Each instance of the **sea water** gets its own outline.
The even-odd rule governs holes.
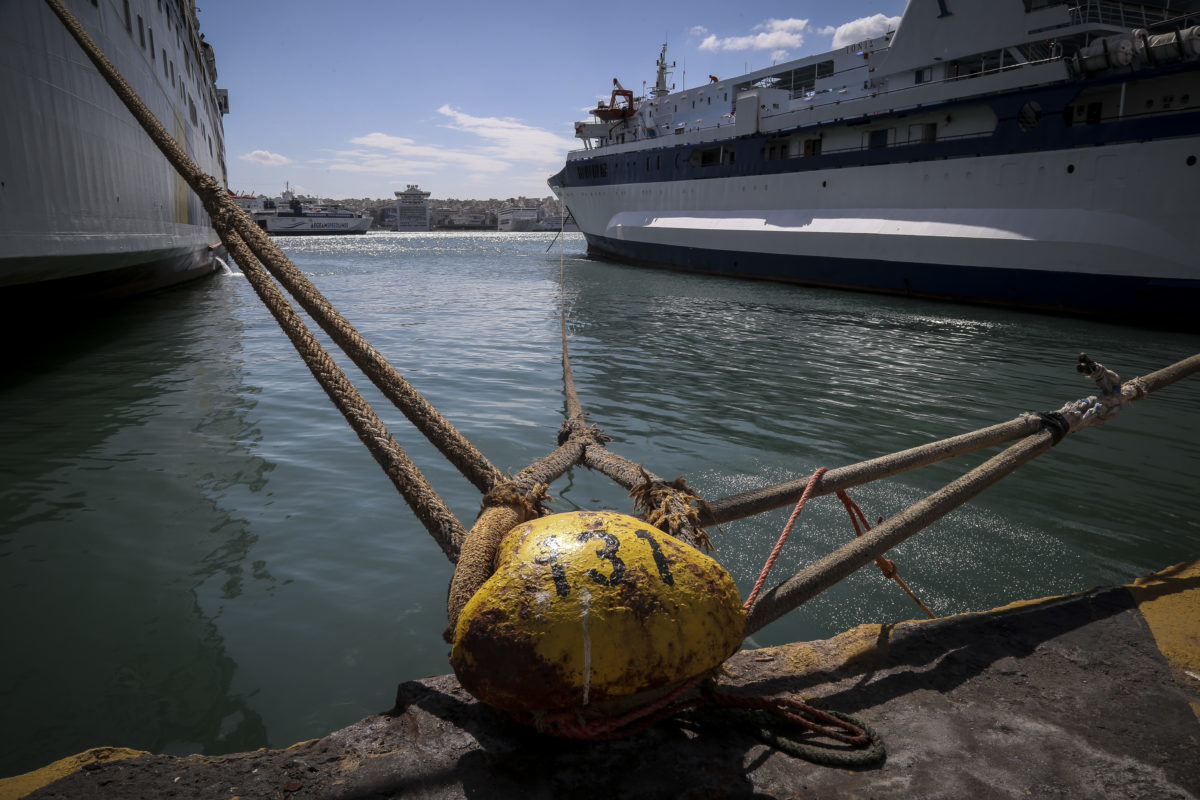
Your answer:
[[[88,320],[42,319],[11,336],[0,391],[0,599],[5,645],[0,664],[0,775],[14,774],[96,745],[116,745],[174,754],[238,751],[314,738],[391,706],[398,682],[448,672],[445,603],[452,567],[314,380],[243,276],[219,273],[206,280],[124,304]],[[559,310],[565,308],[574,379],[588,420],[612,438],[610,448],[669,480],[680,476],[710,500],[892,452],[1043,410],[1094,392],[1074,366],[1081,351],[1130,378],[1200,352],[1200,336],[1001,310],[655,271],[587,260],[579,234],[371,233],[362,237],[280,239],[283,249],[371,343],[499,468],[514,473],[554,448],[564,413]],[[987,609],[1010,601],[1124,581],[1200,554],[1200,376],[1132,404],[1106,425],[1077,434],[891,552],[903,577],[937,614]],[[901,590],[870,566],[752,637],[755,645],[828,637],[857,624],[922,616]],[[341,356],[338,360],[465,526],[471,526],[481,498]],[[747,593],[791,510],[786,508],[710,530],[718,557]],[[872,520],[894,514],[982,462],[992,450],[856,488],[850,492]],[[811,501],[774,570],[773,583],[847,542],[855,533],[836,497]],[[632,507],[624,489],[580,467],[552,485],[553,510]]]

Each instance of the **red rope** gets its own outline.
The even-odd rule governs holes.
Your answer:
[[[895,562],[880,555],[876,557],[875,562],[885,577],[895,581],[922,610],[932,619],[936,619],[936,615],[921,601],[899,575]],[[854,500],[843,490],[838,490],[837,495],[847,510],[855,528],[857,537],[861,537],[865,531],[871,531],[871,526],[862,510]]]
[[[749,611],[757,597],[784,545],[794,524],[812,493],[820,477],[826,472],[828,468],[820,467],[810,477],[802,495],[790,516],[775,546],[769,556],[759,577],[754,585],[750,594],[744,604],[744,610]]]

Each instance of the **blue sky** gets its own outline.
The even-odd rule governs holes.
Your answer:
[[[199,0],[201,28],[216,52],[220,86],[229,90],[231,113],[224,120],[230,189],[277,196],[287,182],[298,191],[326,197],[390,197],[412,182],[439,198],[476,199],[549,196],[546,178],[561,167],[567,150],[579,147],[572,128],[600,98],[607,100],[614,76],[639,95],[654,79],[654,65],[664,41],[676,66],[672,79],[678,89],[707,82],[709,73],[728,78],[781,61],[831,50],[835,40],[855,41],[881,32],[902,13],[907,0],[862,0],[740,3],[712,0],[677,3],[625,2],[511,3],[470,0],[439,2],[268,0]]]

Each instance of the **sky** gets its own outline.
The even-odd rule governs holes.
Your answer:
[[[549,196],[546,179],[562,167],[567,151],[581,147],[572,127],[600,99],[609,100],[613,77],[640,96],[654,82],[656,61],[663,43],[676,66],[669,80],[679,89],[707,82],[710,74],[726,78],[878,35],[896,24],[908,0],[764,1],[744,4],[725,0],[694,0],[688,3],[610,2],[525,3],[472,0],[405,2],[397,0],[197,0],[202,33],[215,50],[219,86],[229,91],[230,113],[224,120],[229,188],[239,192],[277,196],[287,185],[299,193],[331,198],[389,198],[412,183],[439,199],[499,199]]]

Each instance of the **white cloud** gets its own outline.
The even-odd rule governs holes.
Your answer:
[[[701,25],[697,25],[690,29],[689,34],[695,37],[704,37],[708,32],[707,28]]]
[[[836,48],[859,42],[863,40],[880,36],[890,30],[894,30],[899,24],[902,17],[896,16],[891,18],[879,13],[874,15],[851,21],[837,27],[833,35],[832,47]]]
[[[733,51],[758,50],[775,51],[771,57],[786,57],[786,48],[800,48],[805,40],[802,34],[808,26],[808,19],[789,18],[784,20],[770,19],[754,27],[755,32],[749,35],[721,38],[713,34],[708,35],[699,46],[701,50],[718,51]]]
[[[478,140],[475,144],[460,141],[424,143],[411,138],[379,132],[372,132],[349,140],[358,148],[333,152],[321,162],[324,168],[342,172],[413,178],[436,175],[447,170],[468,176],[467,183],[478,184],[491,182],[501,175],[507,175],[506,180],[517,180],[517,171],[527,171],[536,176],[529,185],[544,184],[545,175],[560,168],[566,151],[577,145],[574,140],[526,124],[514,118],[476,117],[445,105],[437,111],[447,119],[444,127],[471,135]]]
[[[239,159],[267,166],[280,166],[291,164],[292,160],[288,157],[265,150],[257,150],[244,154],[239,157]]]
[[[536,163],[560,162],[567,151],[578,145],[576,141],[545,130],[527,125],[514,118],[504,117],[474,117],[456,110],[448,105],[443,105],[437,112],[451,119],[450,128],[475,135],[490,143],[482,149],[490,155],[512,160]]]

